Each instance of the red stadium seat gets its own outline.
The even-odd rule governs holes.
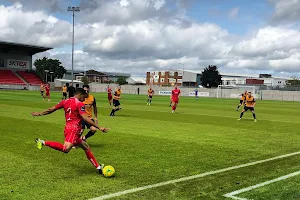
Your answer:
[[[0,70],[0,84],[4,84],[19,85],[28,85],[22,80],[15,74],[10,70]]]
[[[18,74],[31,85],[40,85],[41,82],[43,82],[39,76],[34,72],[21,71],[17,71]]]

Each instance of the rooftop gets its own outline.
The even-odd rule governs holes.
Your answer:
[[[30,55],[34,55],[34,54],[46,51],[52,49],[51,47],[46,47],[31,45],[18,43],[14,43],[10,42],[0,41],[0,51],[5,52],[3,53],[8,53],[13,50],[14,51],[24,52],[28,52]]]

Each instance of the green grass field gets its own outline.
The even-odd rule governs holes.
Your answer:
[[[107,102],[106,94],[94,93],[97,100],[100,124],[111,128],[110,132],[106,134],[98,133],[88,140],[94,154],[100,163],[114,165],[117,174],[112,178],[105,178],[97,174],[95,169],[86,158],[84,153],[81,149],[71,150],[68,155],[46,147],[41,150],[37,149],[34,140],[37,136],[42,139],[63,142],[64,115],[62,110],[47,116],[33,118],[29,113],[33,111],[41,111],[46,108],[55,105],[60,99],[60,93],[52,93],[52,103],[43,101],[38,92],[18,91],[0,91],[0,113],[1,151],[0,174],[1,180],[0,199],[70,199],[74,200],[89,199],[113,193],[226,168],[300,151],[300,118],[299,111],[300,103],[294,102],[258,101],[256,108],[258,122],[254,123],[251,113],[246,113],[242,121],[237,121],[240,113],[235,111],[238,100],[200,98],[198,101],[192,97],[182,97],[177,112],[173,115],[169,107],[169,97],[161,96],[154,96],[152,106],[146,106],[146,96],[128,95],[122,95],[122,110],[116,113],[116,117],[109,117],[110,107]],[[300,170],[300,154],[213,174],[198,178],[159,186],[115,197],[114,199],[229,199],[222,195],[295,172]],[[287,200],[300,198],[299,184],[300,176],[296,176],[291,178],[243,193],[236,196],[250,199],[282,199]]]

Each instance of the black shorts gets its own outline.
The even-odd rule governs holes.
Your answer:
[[[44,91],[40,91],[41,95],[43,95]]]
[[[249,111],[254,111],[254,107],[249,107],[245,106],[244,109],[246,111],[251,110]]]
[[[63,96],[66,97],[67,97],[67,93],[65,92],[63,92]]]
[[[240,104],[243,104],[244,100],[240,100]]]
[[[87,121],[82,120],[82,129],[85,129],[86,126],[89,130],[91,126],[91,125],[86,122]],[[90,119],[94,122],[95,122],[94,119]]]
[[[153,96],[148,95],[148,98],[152,99]]]
[[[116,106],[114,107],[120,106],[120,104],[119,100],[113,99],[113,106]]]

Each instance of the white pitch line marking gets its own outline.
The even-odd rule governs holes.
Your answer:
[[[163,186],[180,182],[182,182],[195,179],[204,177],[232,170],[242,168],[259,164],[275,160],[292,156],[300,154],[300,150],[296,152],[266,159],[252,162],[235,166],[230,167],[217,170],[203,173],[196,175],[181,178],[172,180],[144,186],[130,189],[109,194],[101,196],[91,199],[92,200],[100,200],[107,199],[115,197],[117,197],[128,194],[153,188],[155,188]]]
[[[237,195],[254,189],[265,186],[266,185],[272,184],[272,183],[284,180],[295,176],[300,175],[300,171],[299,171],[283,176],[261,183],[245,188],[235,191],[228,193],[224,195],[223,196],[237,200],[249,200],[246,198],[242,198],[235,196]]]

